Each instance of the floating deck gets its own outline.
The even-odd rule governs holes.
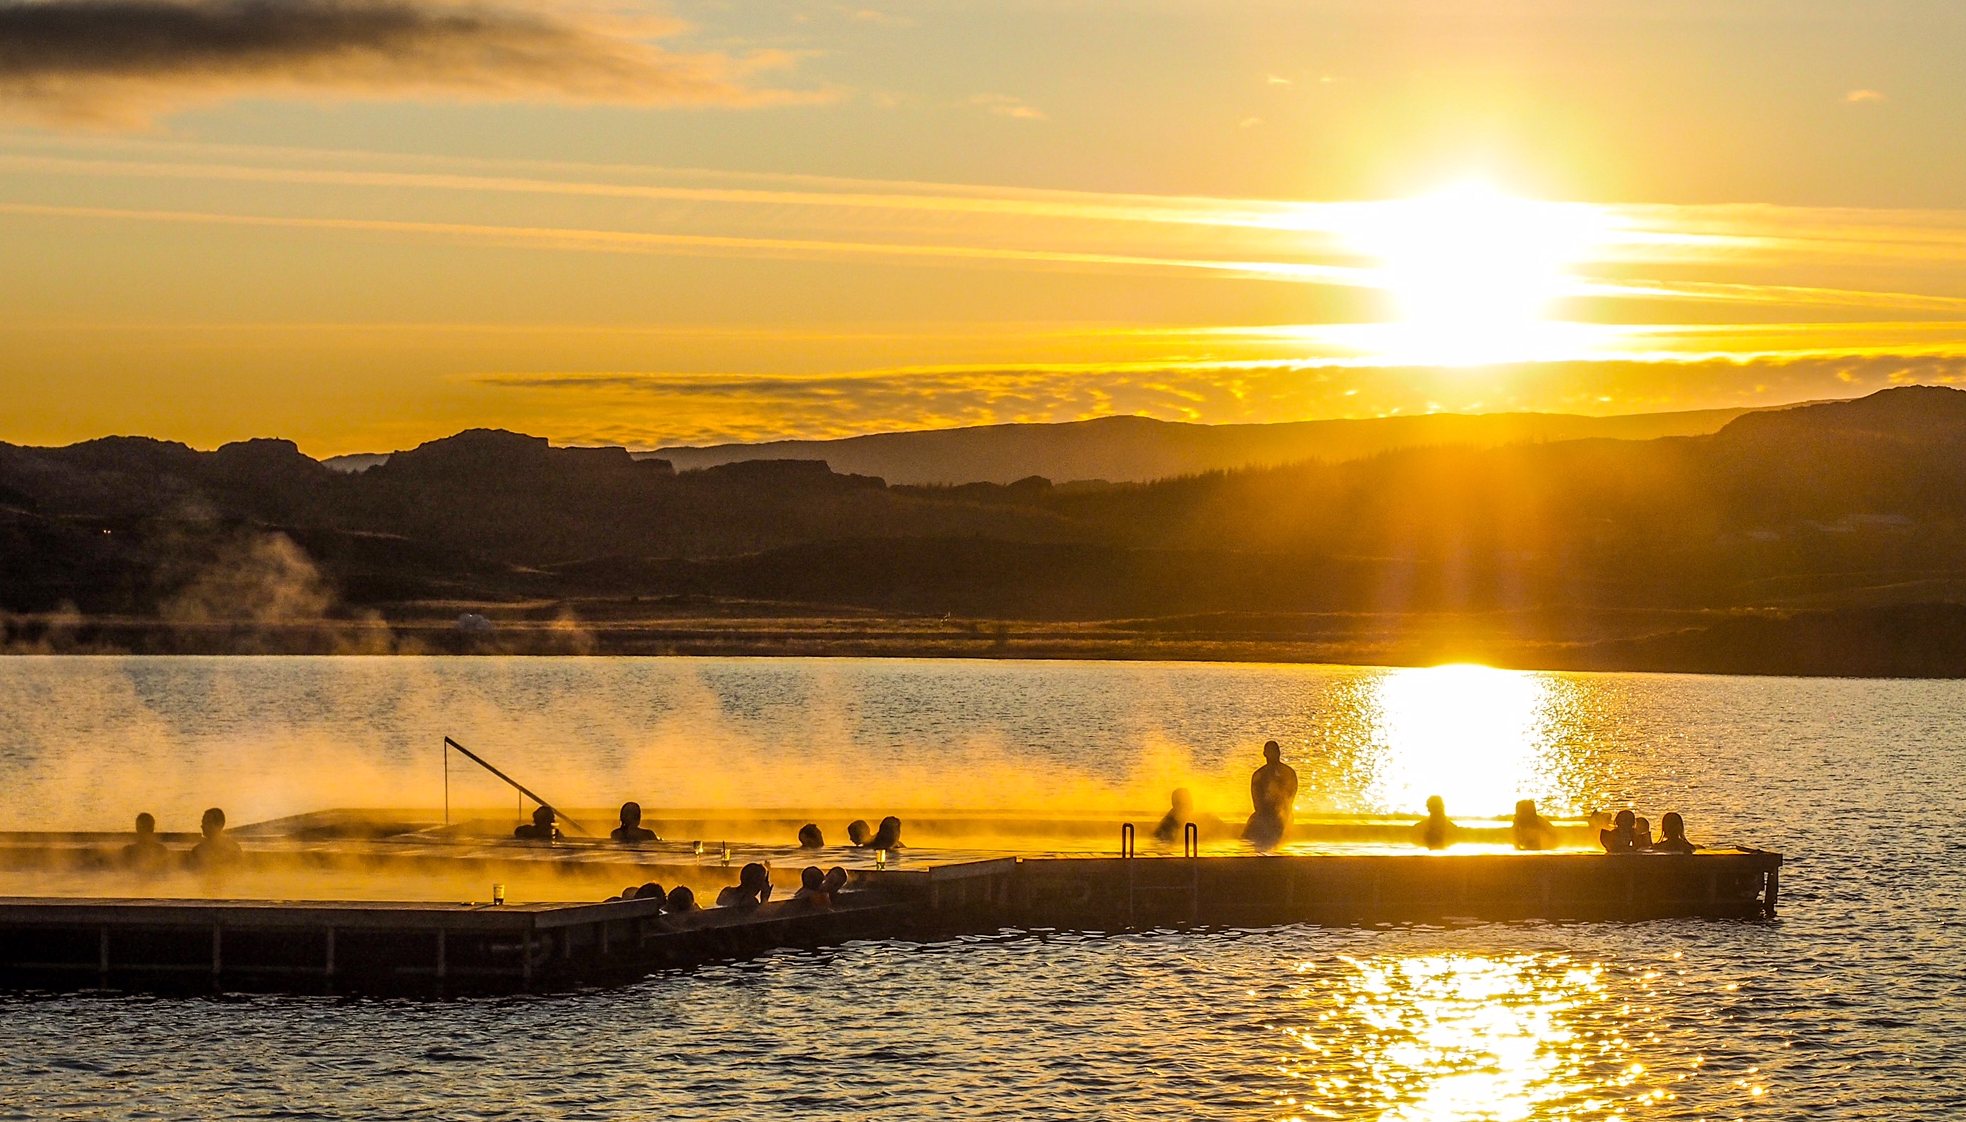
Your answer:
[[[1487,829],[1463,831],[1470,844],[1435,854],[1399,846],[1412,820],[1349,820],[1327,826],[1351,844],[1258,857],[1237,844],[1191,842],[1176,853],[1095,852],[1092,828],[1114,837],[1113,821],[1022,823],[1051,848],[1013,849],[1014,827],[999,817],[920,830],[942,845],[902,850],[884,864],[865,851],[735,843],[704,848],[673,842],[631,848],[608,843],[526,844],[377,812],[332,812],[241,829],[243,859],[221,878],[179,873],[138,883],[114,861],[124,836],[82,834],[0,835],[0,886],[54,884],[67,896],[0,897],[0,982],[37,987],[427,992],[547,989],[618,981],[670,967],[864,938],[935,938],[1012,929],[1120,930],[1150,927],[1513,921],[1629,921],[1674,917],[1750,919],[1772,916],[1778,904],[1781,854],[1737,848],[1615,857],[1579,851],[1516,853],[1492,842]],[[781,894],[795,887],[800,866],[840,864],[850,869],[850,887],[830,909],[781,898],[761,906],[664,915],[655,901],[590,902],[642,881],[691,885],[706,899],[750,860],[770,863]],[[484,895],[494,879],[510,882],[521,902],[497,906],[429,898],[462,885],[457,896]],[[364,890],[422,900],[232,899],[225,895],[347,894]],[[757,824],[704,818],[697,825],[737,830]],[[112,893],[133,887],[160,898],[117,898]]]
[[[906,918],[900,905],[869,898],[819,910],[797,900],[665,917],[653,899],[587,904],[453,905],[427,903],[0,898],[0,978],[16,984],[52,988],[128,988],[154,990],[227,990],[433,992],[516,991],[621,981],[670,967],[889,935]]]

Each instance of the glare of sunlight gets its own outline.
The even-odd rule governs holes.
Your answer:
[[[1391,295],[1398,315],[1373,333],[1375,351],[1389,362],[1458,366],[1534,360],[1556,352],[1571,352],[1591,338],[1591,325],[1553,320],[1558,300],[1577,293],[1580,285],[1573,272],[1609,239],[1612,223],[1606,211],[1587,204],[1545,202],[1514,197],[1472,180],[1417,198],[1359,205],[1351,214],[1344,237],[1354,251],[1378,263],[1371,271],[1374,284]]]
[[[1555,970],[1531,958],[1446,954],[1355,962],[1354,1012],[1373,1033],[1364,1061],[1371,1081],[1384,1095],[1382,1119],[1524,1119],[1576,1100],[1581,1075],[1575,1053],[1583,1050],[1569,1021],[1578,1008],[1604,998],[1597,966]],[[1588,1047],[1602,1049],[1607,1041],[1596,1041]]]
[[[1389,670],[1373,685],[1373,738],[1378,744],[1378,762],[1368,795],[1383,810],[1418,812],[1429,795],[1442,795],[1451,813],[1505,815],[1519,798],[1532,797],[1548,786],[1542,774],[1545,714],[1550,688],[1545,677],[1529,672],[1459,664]]]

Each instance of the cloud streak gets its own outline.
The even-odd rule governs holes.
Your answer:
[[[731,255],[810,259],[866,258],[1062,266],[1128,270],[1193,270],[1251,278],[1352,287],[1368,287],[1372,281],[1364,270],[1345,266],[1257,260],[1220,260],[972,245],[664,233],[589,228],[512,226],[495,224],[308,217],[0,202],[0,214],[25,216],[396,234],[452,239],[481,244],[609,253]]]
[[[758,71],[787,65],[788,55],[767,52],[747,56],[669,51],[651,41],[680,31],[677,24],[578,17],[527,8],[445,0],[0,0],[0,112],[37,121],[117,127],[136,125],[188,106],[249,96],[337,98],[415,97],[460,100],[543,100],[651,105],[755,105],[815,96],[752,85]]]

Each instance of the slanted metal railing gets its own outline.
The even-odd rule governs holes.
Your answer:
[[[516,780],[488,761],[447,735],[443,739],[446,754],[444,772],[445,824],[449,825],[450,813],[448,751],[454,750],[518,791],[520,795],[553,812],[556,819],[567,823],[584,835],[591,837],[596,836],[593,831],[568,814]]]

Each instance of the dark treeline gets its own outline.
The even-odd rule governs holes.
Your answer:
[[[1852,401],[1745,414],[1710,436],[1408,449],[1359,460],[1224,472],[1141,484],[1054,487],[1047,481],[902,488],[807,461],[757,461],[686,472],[615,449],[553,449],[540,439],[482,429],[429,443],[361,473],[334,472],[274,439],[233,444],[209,453],[148,439],[110,438],[52,450],[0,445],[0,611],[165,618],[188,609],[223,619],[242,555],[263,571],[269,535],[294,547],[277,570],[312,586],[269,609],[397,616],[419,605],[642,597],[706,604],[739,601],[1000,620],[1279,619],[1294,613],[1347,613],[1384,619],[1461,614],[1477,632],[1484,613],[1535,620],[1539,642],[1591,642],[1610,664],[1697,669],[1839,668],[1838,636],[1848,638],[1849,665],[1895,673],[1966,673],[1951,603],[1966,602],[1966,391],[1903,387]],[[1643,623],[1656,613],[1775,612],[1702,631]],[[1805,665],[1753,658],[1753,651],[1806,640],[1825,652]],[[1621,612],[1634,622],[1622,631],[1600,623]],[[1568,617],[1595,623],[1566,633]]]

